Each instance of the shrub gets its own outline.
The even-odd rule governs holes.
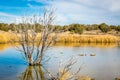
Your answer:
[[[3,23],[0,23],[0,30],[4,31],[8,31],[8,25]]]
[[[80,34],[82,34],[84,29],[82,25],[77,24],[73,24],[71,25],[70,26],[69,31],[72,32]]]
[[[107,33],[110,29],[107,24],[103,23],[99,25],[99,28],[102,32]]]
[[[120,25],[116,27],[116,30],[120,32]]]

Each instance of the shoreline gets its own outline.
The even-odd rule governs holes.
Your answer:
[[[113,48],[119,46],[120,46],[120,44],[114,43],[56,43],[56,44],[52,46],[54,47],[92,47],[105,48]],[[0,44],[0,51],[4,50],[10,47],[15,47],[20,45],[16,43],[13,44],[7,43],[6,43],[4,44]]]

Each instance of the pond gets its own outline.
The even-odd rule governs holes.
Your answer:
[[[76,64],[73,65],[71,72],[75,72],[80,66],[81,68],[79,75],[84,76],[88,76],[95,79],[96,80],[115,80],[116,77],[120,77],[120,46],[119,46],[115,44],[74,44],[70,43],[72,44],[58,44],[46,51],[46,55],[45,56],[50,60],[45,59],[43,62],[43,66],[50,72],[54,75],[56,76],[57,72],[58,74],[59,67],[58,67],[61,61],[62,62],[65,64],[65,62],[71,58],[73,58],[77,61]],[[43,80],[45,79],[41,76],[39,76],[39,74],[48,77],[46,73],[43,73],[46,71],[42,69],[44,68],[39,67],[35,68],[29,67],[28,66],[26,62],[23,58],[22,54],[15,49],[16,48],[12,46],[7,44],[0,44],[0,80],[31,80],[29,79],[32,78],[35,80]],[[31,77],[31,74],[32,71],[34,71],[32,74],[34,74],[35,75]],[[25,79],[25,75],[27,75],[26,79]],[[91,54],[94,54],[92,57]],[[82,54],[84,55],[81,55]],[[36,76],[38,77],[35,77]]]

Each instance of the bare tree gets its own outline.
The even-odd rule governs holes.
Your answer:
[[[28,17],[23,17],[21,20],[21,24],[20,24],[16,26],[15,27],[16,32],[15,30],[15,32],[18,42],[20,46],[17,46],[17,51],[18,49],[21,53],[25,54],[23,55],[29,64],[30,65],[40,65],[41,62],[43,58],[45,51],[56,42],[56,32],[54,32],[54,27],[55,29],[54,25],[52,25],[55,19],[54,11],[53,9],[47,10],[49,9],[44,9],[43,14],[42,12],[42,17],[40,14],[39,16],[37,15],[32,16]],[[36,32],[36,27],[40,27],[41,28],[41,32],[40,33]],[[40,24],[41,25],[36,25],[36,24]]]
[[[77,60],[72,58],[71,58],[66,62],[67,61],[63,61],[65,62],[64,64],[62,60],[62,62],[59,63],[59,69],[56,77],[52,77],[52,80],[80,80],[78,79],[79,75],[78,75],[82,67],[82,66],[79,67],[78,65],[78,70],[76,71],[73,72],[75,73],[71,73],[71,71],[74,65],[76,64]]]

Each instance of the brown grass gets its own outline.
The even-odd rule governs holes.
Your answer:
[[[6,32],[0,31],[0,41],[1,45],[3,43],[10,43],[12,39],[13,41],[13,39],[16,40],[17,40],[15,34],[14,34],[10,32]]]
[[[120,40],[119,39],[117,36],[109,35],[84,35],[70,34],[66,34],[62,35],[64,34],[59,34],[57,41],[58,42],[71,43],[71,42],[74,43],[116,43]]]
[[[64,33],[60,33],[58,34],[57,43],[116,43],[120,41],[120,38],[116,36],[110,35],[82,35],[74,34]],[[0,31],[0,43],[8,43],[13,39],[17,41],[15,34],[7,32],[4,32]]]

